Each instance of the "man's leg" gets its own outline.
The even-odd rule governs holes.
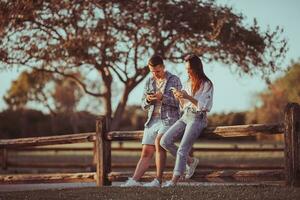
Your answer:
[[[156,171],[156,176],[157,180],[161,183],[162,182],[163,172],[165,168],[166,160],[166,150],[160,146],[160,142],[162,135],[163,134],[158,134],[155,141],[155,148],[156,156],[155,154]]]
[[[140,159],[136,167],[134,174],[132,178],[137,181],[143,176],[145,172],[148,168],[150,164],[150,162],[152,158],[155,151],[155,146],[153,145],[143,145]]]

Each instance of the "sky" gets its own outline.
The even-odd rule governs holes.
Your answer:
[[[273,31],[277,25],[278,26],[284,29],[283,35],[288,41],[289,50],[286,55],[282,64],[282,66],[286,67],[291,64],[291,60],[298,61],[300,57],[300,27],[299,23],[300,15],[300,0],[218,0],[217,3],[233,7],[234,11],[245,15],[245,24],[252,24],[254,18],[256,18],[259,26],[264,30],[269,26]],[[256,94],[265,90],[267,86],[259,77],[240,77],[229,70],[229,66],[219,63],[204,63],[204,69],[209,78],[214,82],[214,103],[212,113],[232,112],[245,111],[250,109],[258,103],[254,99]],[[14,70],[4,70],[0,71],[0,111],[6,108],[3,98],[3,96],[7,91],[11,84],[11,81],[17,78],[20,72],[13,69]],[[133,90],[129,97],[128,104],[139,104],[140,102],[144,82],[143,82]],[[171,70],[173,66],[167,63],[166,64],[167,69]],[[281,75],[279,74],[275,74],[272,79]]]

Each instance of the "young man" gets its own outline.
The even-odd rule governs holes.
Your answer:
[[[148,62],[148,66],[152,75],[146,82],[146,83],[142,100],[142,109],[148,111],[148,118],[146,122],[142,142],[142,149],[141,156],[133,176],[126,181],[121,187],[143,186],[142,185],[138,180],[142,177],[149,166],[154,153],[155,151],[156,174],[156,178],[151,182],[143,185],[146,187],[159,187],[161,186],[163,171],[165,167],[166,157],[166,152],[160,145],[160,139],[170,126],[176,122],[179,117],[180,109],[178,100],[173,96],[172,88],[176,88],[177,90],[181,90],[182,86],[179,78],[167,71],[165,69],[162,57],[158,55],[153,55]]]

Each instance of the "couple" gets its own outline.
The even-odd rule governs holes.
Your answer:
[[[213,90],[213,85],[209,78],[205,75],[200,58],[195,55],[189,55],[185,57],[186,69],[189,79],[183,89],[179,78],[167,71],[165,69],[162,57],[158,55],[154,55],[149,59],[148,64],[152,77],[147,80],[144,90],[144,94],[142,100],[142,108],[148,111],[148,119],[145,125],[144,133],[142,141],[142,150],[140,159],[137,165],[133,176],[124,183],[122,187],[142,186],[149,187],[160,187],[162,184],[162,178],[166,160],[166,151],[170,152],[176,159],[173,175],[172,179],[164,184],[163,187],[171,187],[176,185],[180,177],[184,175],[187,179],[192,177],[199,161],[197,158],[190,157],[189,154],[193,144],[207,125],[206,113],[209,112],[212,106]],[[142,185],[139,181],[149,166],[155,151],[156,177],[152,182]],[[182,137],[179,148],[173,143]],[[183,111],[183,115],[180,118],[180,107]]]

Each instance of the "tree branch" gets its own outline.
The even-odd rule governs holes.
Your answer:
[[[85,84],[80,80],[76,77],[70,74],[66,74],[62,72],[61,72],[56,69],[54,70],[55,71],[46,69],[40,68],[36,68],[34,69],[42,72],[51,73],[53,73],[58,74],[65,77],[70,78],[76,82],[81,88],[86,93],[92,96],[97,97],[103,97],[106,95],[103,93],[95,93],[88,90],[86,84]]]
[[[126,79],[125,81],[122,76],[120,74],[113,66],[109,65],[107,65],[111,68],[109,69],[112,69],[121,81],[121,82],[126,83]],[[129,78],[126,76],[126,72],[124,72],[121,68],[116,65],[115,66],[124,73],[127,79]]]

